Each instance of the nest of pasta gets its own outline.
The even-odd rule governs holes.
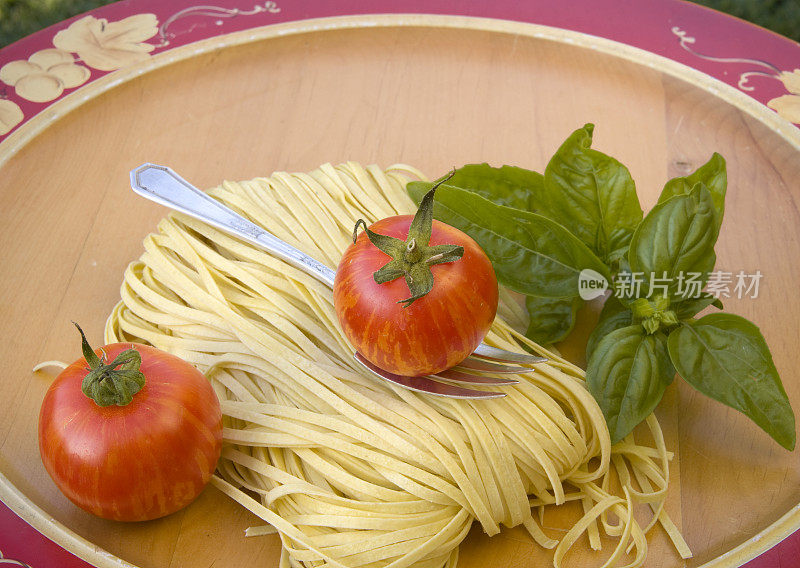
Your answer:
[[[120,301],[106,323],[105,341],[142,341],[186,359],[205,373],[219,396],[225,421],[223,454],[213,484],[266,522],[247,531],[250,537],[277,532],[283,543],[281,567],[455,567],[459,545],[476,521],[488,535],[522,524],[539,545],[552,549],[555,566],[585,532],[593,549],[600,547],[602,533],[616,540],[601,562],[607,565],[642,565],[647,551],[646,531],[661,522],[684,557],[690,553],[664,511],[669,458],[656,418],[648,417],[649,443],[637,445],[632,436],[612,448],[601,411],[586,389],[582,370],[520,335],[511,324],[523,317],[512,302],[505,302],[486,342],[507,349],[527,348],[549,357],[550,362],[518,377],[520,384],[504,388],[506,398],[478,401],[455,400],[416,393],[364,374],[338,327],[330,289],[287,263],[183,214],[171,213],[145,241],[143,255],[126,269]],[[208,193],[302,251],[334,268],[351,239],[353,222],[413,212],[414,206],[404,189],[409,177],[423,177],[407,165],[383,169],[349,163],[300,174],[274,173],[271,177],[223,184]],[[581,502],[582,516],[556,538],[541,527],[542,511],[573,501]],[[652,508],[650,518],[642,523],[632,512],[644,502]]]

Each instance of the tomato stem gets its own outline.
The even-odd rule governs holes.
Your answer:
[[[354,230],[354,242],[361,225],[374,246],[392,258],[390,261],[373,274],[375,282],[382,284],[403,276],[412,296],[398,302],[407,307],[432,290],[434,282],[433,274],[430,268],[432,265],[457,261],[463,256],[464,247],[448,244],[430,246],[433,222],[434,193],[439,186],[452,177],[452,173],[448,177],[434,184],[422,200],[409,228],[408,236],[405,241],[391,236],[374,233],[362,218],[357,221]]]
[[[81,389],[83,393],[101,407],[114,405],[124,406],[130,403],[135,395],[145,385],[145,375],[140,371],[141,357],[138,351],[132,347],[120,353],[110,364],[106,364],[106,357],[104,351],[102,358],[98,356],[89,344],[84,332],[77,323],[73,322],[80,333],[82,341],[82,351],[88,365],[87,373],[82,382]]]

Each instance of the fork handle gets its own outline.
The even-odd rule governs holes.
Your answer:
[[[193,217],[270,252],[277,257],[312,276],[329,287],[333,288],[335,271],[256,225],[189,183],[169,167],[149,163],[145,163],[130,172],[131,187],[138,194],[160,204]]]

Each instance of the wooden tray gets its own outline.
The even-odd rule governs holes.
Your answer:
[[[594,146],[628,164],[646,210],[652,206],[666,179],[693,170],[717,150],[728,159],[729,188],[725,223],[718,247],[718,268],[727,272],[763,273],[758,297],[727,298],[725,308],[757,322],[765,335],[795,410],[800,409],[800,351],[796,346],[800,305],[794,296],[800,276],[800,219],[796,181],[800,176],[800,130],[750,96],[675,61],[585,33],[514,21],[460,16],[380,14],[286,21],[193,40],[197,24],[185,20],[183,45],[167,49],[167,44],[114,72],[92,69],[93,79],[43,109],[18,99],[24,119],[0,143],[1,356],[6,368],[0,379],[0,498],[43,533],[96,566],[210,566],[277,566],[281,542],[276,537],[244,538],[244,529],[256,520],[212,487],[183,512],[150,523],[120,524],[94,518],[71,505],[49,479],[39,459],[36,436],[38,409],[51,376],[30,371],[40,360],[77,358],[73,319],[97,342],[108,312],[116,302],[124,266],[141,253],[141,241],[166,211],[133,195],[128,186],[128,170],[145,161],[169,164],[201,188],[229,179],[246,179],[280,170],[306,171],[324,162],[411,163],[433,176],[466,162],[510,163],[540,170],[569,132],[589,121],[596,124]],[[786,452],[742,416],[675,381],[659,411],[674,458],[668,508],[696,555],[685,566],[738,566],[800,527],[800,460],[797,452]],[[509,530],[489,540],[475,529],[462,547],[460,567],[549,566],[549,553],[539,550],[522,531]],[[651,536],[648,568],[684,566],[658,529]],[[783,87],[756,76],[768,98],[778,97]],[[580,360],[580,331],[564,349]],[[688,35],[668,31],[678,50]],[[732,74],[743,74],[746,63],[731,63]],[[219,13],[205,25],[227,25]],[[175,41],[168,31],[150,41]]]

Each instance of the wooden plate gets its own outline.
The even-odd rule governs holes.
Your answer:
[[[5,368],[0,380],[0,499],[68,550],[98,566],[199,566],[276,566],[281,546],[277,537],[244,539],[243,530],[255,521],[248,513],[212,488],[186,510],[161,520],[139,524],[109,523],[77,510],[57,490],[39,462],[36,435],[38,408],[52,376],[30,371],[37,362],[54,359],[72,361],[78,354],[72,321],[78,321],[97,343],[106,317],[116,300],[124,266],[141,253],[141,241],[166,211],[133,195],[128,186],[128,170],[146,161],[168,164],[202,188],[227,179],[247,179],[277,170],[306,171],[324,162],[411,163],[433,176],[466,162],[520,165],[541,171],[563,138],[588,121],[596,124],[594,147],[629,165],[645,209],[651,207],[666,179],[692,171],[717,150],[728,160],[729,188],[725,223],[717,250],[720,271],[762,275],[758,292],[738,298],[732,283],[725,307],[756,322],[764,333],[795,409],[800,409],[800,351],[796,346],[800,306],[794,296],[800,276],[800,219],[796,181],[800,176],[800,137],[796,128],[757,102],[700,73],[651,54],[588,35],[510,21],[463,17],[374,15],[297,21],[235,32],[154,54],[80,88],[20,126],[0,146],[0,253],[2,259],[0,349]],[[658,412],[675,455],[668,508],[696,555],[685,566],[737,566],[800,527],[800,462],[797,452],[786,452],[738,413],[712,402],[676,380]],[[521,530],[508,530],[491,540],[475,530],[462,547],[460,567],[548,566],[550,553],[539,550]],[[648,567],[684,566],[658,529],[651,535]],[[580,336],[563,348],[580,359]]]

